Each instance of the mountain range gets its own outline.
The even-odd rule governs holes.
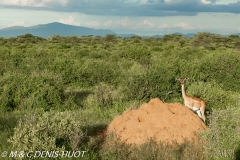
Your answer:
[[[95,36],[104,36],[108,34],[113,34],[122,37],[126,37],[139,36],[135,34],[118,34],[108,29],[95,29],[86,27],[69,25],[56,22],[52,22],[54,23],[42,24],[41,24],[29,27],[17,26],[0,29],[0,37],[14,37],[22,35],[29,33],[35,36],[47,38],[53,35],[68,36],[86,36],[90,35]],[[173,33],[176,34],[180,34],[186,37],[192,37],[196,34],[194,33],[189,33],[185,34],[177,33]],[[150,37],[161,38],[165,35],[154,35]],[[240,32],[234,35],[236,35],[240,36]],[[148,37],[150,36],[140,36],[143,37]]]
[[[26,34],[28,33],[36,36],[43,37],[48,37],[52,35],[71,36],[85,36],[89,35],[98,36],[104,36],[107,34],[116,34],[116,33],[110,30],[104,29],[96,29],[79,26],[76,26],[64,24],[56,22],[53,23],[45,24],[44,24],[28,27],[17,26],[0,29],[0,36],[3,37],[13,37]]]

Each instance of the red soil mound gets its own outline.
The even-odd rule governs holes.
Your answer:
[[[125,111],[122,115],[115,117],[113,121],[109,124],[108,129],[108,133],[113,133],[124,142],[128,144],[142,144],[147,140],[151,139],[155,141],[159,141],[171,143],[173,140],[179,143],[183,143],[184,139],[195,142],[197,138],[196,133],[201,130],[206,130],[208,129],[198,116],[192,112],[189,108],[178,103],[163,103],[160,99],[155,98],[148,103],[143,104],[137,109],[133,109]]]

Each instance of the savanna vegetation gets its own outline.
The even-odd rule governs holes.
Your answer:
[[[179,35],[166,35],[162,38],[143,38],[136,36],[129,38],[125,38],[109,35],[102,37],[87,36],[83,37],[63,37],[54,35],[46,39],[34,36],[30,34],[9,38],[0,38],[0,149],[1,153],[15,151],[87,151],[81,159],[142,159],[147,160],[151,159],[188,160],[196,159],[217,160],[235,160],[240,159],[240,37],[234,35],[224,36],[208,33],[199,33],[190,39]],[[190,77],[189,81],[185,84],[187,94],[203,98],[207,104],[207,125],[211,130],[200,134],[204,137],[204,142],[200,144],[194,144],[187,142],[183,144],[178,144],[174,147],[161,143],[149,142],[141,146],[131,146],[123,144],[113,137],[104,135],[104,131],[113,118],[129,108],[135,108],[144,102],[148,102],[152,98],[158,97],[166,102],[176,102],[183,103],[180,85],[175,79],[177,77]]]

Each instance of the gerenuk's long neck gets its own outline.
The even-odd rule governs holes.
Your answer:
[[[184,88],[184,84],[181,84],[182,88],[182,97],[185,99],[187,96]]]

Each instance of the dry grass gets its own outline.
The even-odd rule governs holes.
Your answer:
[[[137,159],[146,160],[193,160],[200,160],[204,158],[203,151],[204,153],[203,143],[201,142],[197,143],[193,143],[186,141],[185,142],[181,144],[176,143],[170,144],[172,145],[162,142],[156,142],[152,140],[150,140],[144,144],[138,146],[134,145],[128,145],[122,142],[117,138],[111,134],[109,134],[105,139],[105,144],[104,142],[101,149],[99,152],[100,157],[103,159],[125,160],[129,159],[133,160]]]

